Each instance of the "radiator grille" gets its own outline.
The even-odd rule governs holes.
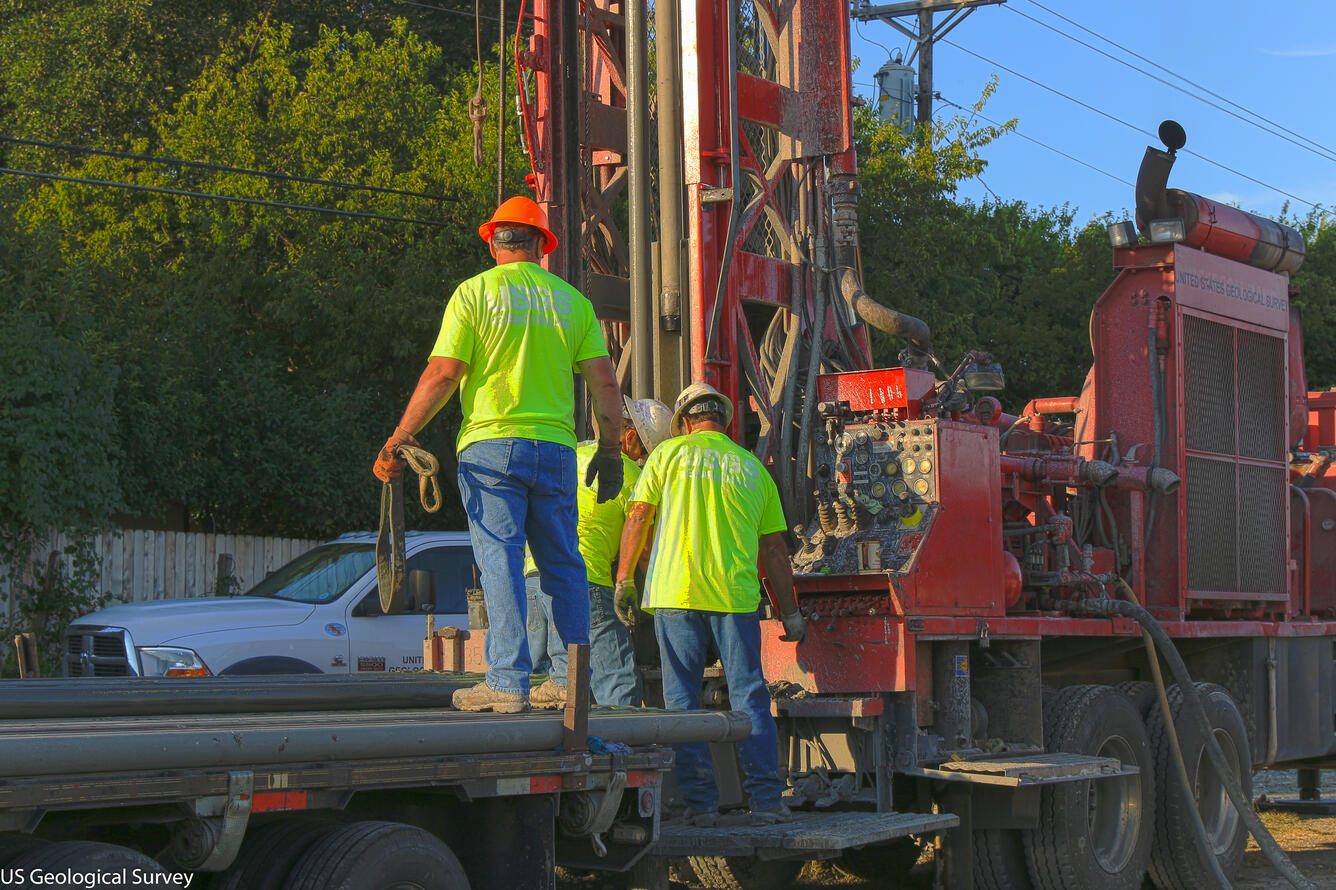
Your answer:
[[[1246,457],[1280,461],[1285,459],[1286,401],[1284,386],[1284,345],[1281,339],[1249,331],[1239,331],[1238,339],[1239,454]]]
[[[1288,549],[1284,540],[1285,529],[1283,517],[1288,489],[1287,472],[1284,468],[1242,465],[1239,470],[1240,516],[1240,591],[1261,593],[1286,590],[1285,563]]]
[[[1236,466],[1233,462],[1188,456],[1186,463],[1186,476],[1183,488],[1187,495],[1187,535],[1188,585],[1190,589],[1209,591],[1234,591],[1238,582],[1238,561]]]
[[[1212,455],[1186,457],[1184,488],[1187,502],[1187,570],[1189,590],[1203,592],[1232,592],[1276,596],[1288,591],[1285,538],[1287,510],[1285,351],[1283,338],[1236,328],[1187,314],[1183,317],[1184,379],[1184,433],[1187,449]],[[1276,462],[1271,467],[1240,463],[1240,458]]]
[[[1187,447],[1192,450],[1233,455],[1235,451],[1235,385],[1233,329],[1228,326],[1187,315],[1184,319],[1185,383],[1185,431]]]

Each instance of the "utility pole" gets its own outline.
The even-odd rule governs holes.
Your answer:
[[[932,121],[934,92],[933,87],[933,44],[943,38],[979,6],[1004,4],[1005,0],[913,0],[907,2],[873,5],[867,0],[853,0],[851,17],[860,21],[876,19],[887,23],[914,41],[914,47],[905,64],[912,64],[916,57],[918,76],[916,123],[921,125]],[[917,17],[917,29],[913,30],[896,20],[911,16]],[[935,21],[936,12],[948,13],[940,22]]]

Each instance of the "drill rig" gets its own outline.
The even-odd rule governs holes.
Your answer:
[[[1213,734],[1246,795],[1253,767],[1298,766],[1311,772],[1336,755],[1332,670],[1336,625],[1335,399],[1307,394],[1298,316],[1290,304],[1289,276],[1303,263],[1304,243],[1295,229],[1166,185],[1183,130],[1168,121],[1161,131],[1166,149],[1148,148],[1137,180],[1137,221],[1113,227],[1115,279],[1091,311],[1092,368],[1079,395],[1034,400],[1015,415],[1002,410],[1003,357],[972,351],[951,371],[934,357],[928,324],[878,303],[863,290],[858,260],[857,167],[852,140],[849,23],[846,0],[658,0],[651,13],[642,0],[532,0],[515,38],[533,189],[561,243],[548,265],[591,297],[605,325],[625,389],[670,402],[688,381],[710,382],[736,405],[731,432],[772,470],[791,524],[798,600],[810,623],[806,643],[784,643],[779,621],[763,621],[763,664],[774,689],[782,756],[797,826],[704,833],[665,827],[658,854],[686,856],[731,887],[807,858],[833,858],[850,871],[893,878],[917,858],[917,840],[937,834],[943,878],[950,887],[1122,888],[1207,886],[1203,833],[1223,872],[1238,868],[1248,831],[1204,753]],[[1138,623],[1107,604],[1138,601],[1175,646],[1198,683],[1166,690],[1165,709],[1179,715],[1196,689],[1213,732],[1173,718],[1201,818],[1199,835],[1174,784],[1174,753]],[[874,369],[867,325],[904,339],[903,367]],[[743,799],[725,747],[714,752],[725,804]],[[717,677],[708,681],[719,704],[728,696]]]

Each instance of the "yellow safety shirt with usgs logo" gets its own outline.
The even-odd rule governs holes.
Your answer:
[[[553,442],[575,448],[573,374],[582,360],[609,355],[590,301],[563,280],[529,261],[499,265],[461,283],[446,305],[438,338],[430,357],[456,358],[470,366],[459,387],[463,421],[456,443],[458,452],[476,441],[503,438],[522,438]]]
[[[623,454],[623,487],[615,498],[600,504],[597,500],[597,485],[585,485],[583,481],[589,464],[597,450],[597,442],[583,442],[576,448],[577,468],[578,548],[584,560],[589,584],[612,587],[611,564],[617,556],[622,532],[634,485],[641,471],[640,467]],[[538,571],[531,553],[526,543],[525,554],[525,574],[530,575]]]
[[[758,608],[760,591],[757,569],[759,536],[786,530],[777,486],[756,457],[719,432],[703,431],[664,440],[649,456],[630,499],[657,507],[656,527],[644,609],[675,608],[720,612],[750,612]]]

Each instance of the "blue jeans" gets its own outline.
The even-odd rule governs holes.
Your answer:
[[[744,775],[743,786],[755,811],[776,807],[786,786],[778,777],[777,729],[771,713],[771,699],[761,669],[759,619],[757,613],[726,613],[660,608],[654,611],[654,623],[661,654],[665,707],[672,709],[699,709],[705,654],[711,640],[718,650],[727,681],[731,709],[747,713],[752,723],[752,734],[736,746]],[[675,774],[685,802],[692,812],[715,812],[719,803],[709,748],[705,743],[673,744],[676,759]]]
[[[588,589],[590,620],[589,635],[590,641],[591,695],[596,704],[638,707],[642,699],[631,640],[626,627],[616,616],[613,603],[613,587],[590,583]],[[528,634],[529,648],[535,664],[535,672],[542,672],[537,666],[546,660],[550,663],[549,676],[559,685],[565,687],[568,667],[567,653],[553,620],[553,599],[543,591],[539,578],[529,576],[526,580],[529,600]]]
[[[570,643],[588,643],[589,613],[585,567],[577,545],[576,460],[573,448],[554,443],[524,439],[494,439],[472,443],[458,455],[458,483],[468,521],[474,556],[480,570],[489,625],[484,647],[487,686],[500,692],[527,694],[531,661],[526,635],[526,594],[522,570],[526,539],[539,570],[544,589],[552,595],[554,620],[563,639]]]

